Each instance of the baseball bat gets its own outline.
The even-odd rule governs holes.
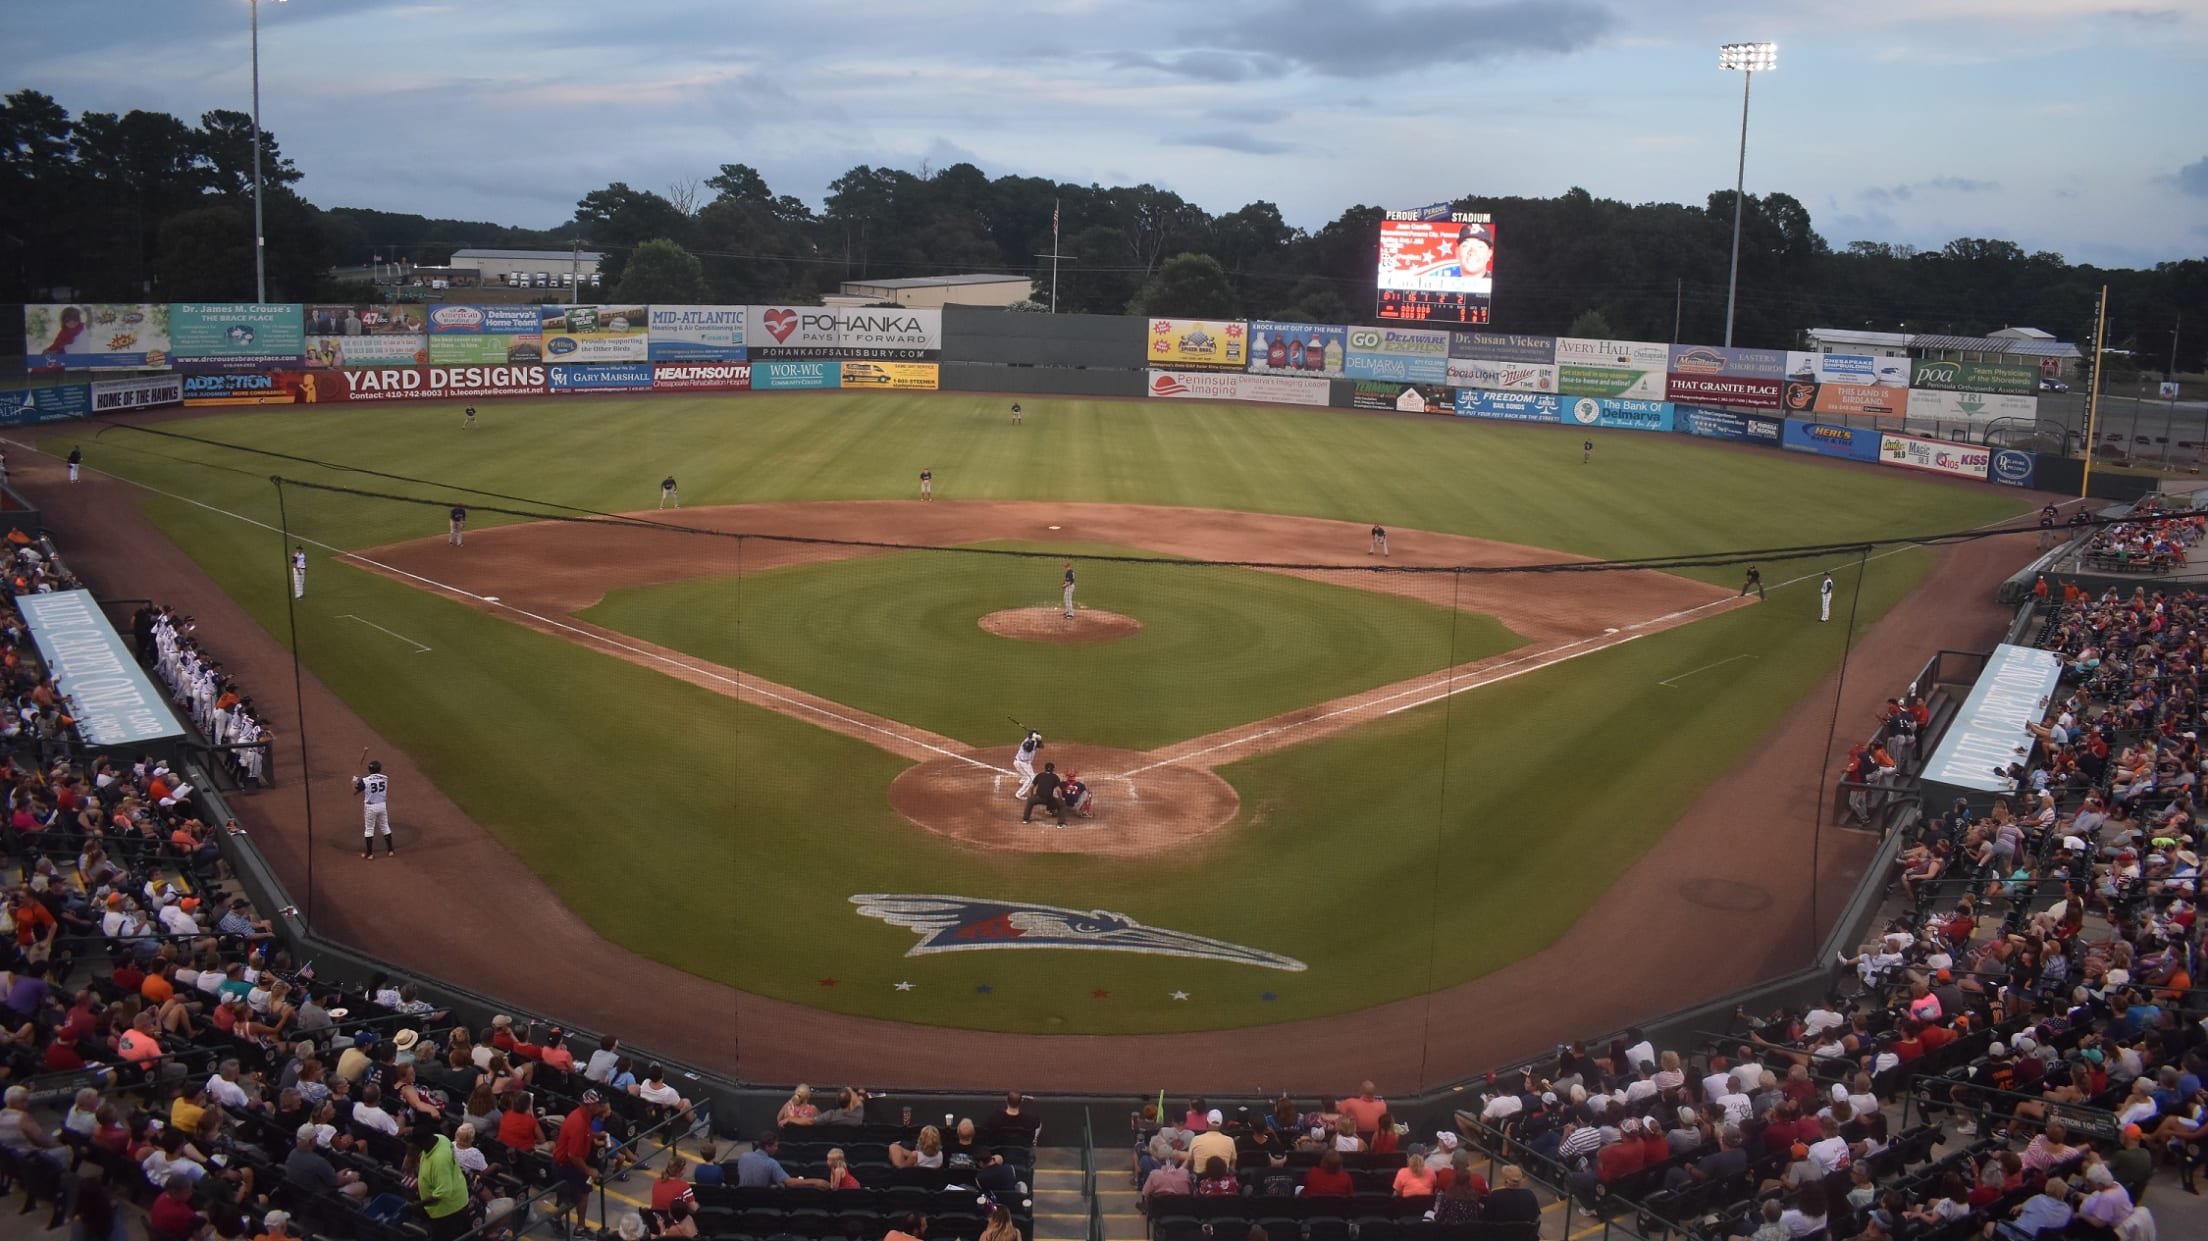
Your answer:
[[[1020,723],[1016,718],[1012,717],[1008,714],[1007,718],[1019,728],[1023,731],[1027,731],[1026,726]]]
[[[356,765],[356,771],[364,772],[366,765],[368,756],[369,748],[364,746],[359,757],[358,763]]]

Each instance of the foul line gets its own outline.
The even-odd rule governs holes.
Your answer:
[[[334,545],[292,532],[295,542],[310,542],[342,559],[350,559],[487,607],[500,608],[590,641],[651,661],[666,664],[727,685],[741,693],[754,694],[862,730],[894,738],[902,742],[987,771],[1014,774],[1005,769],[868,722],[846,716],[703,667],[611,639],[606,636],[374,560]],[[111,473],[85,468],[90,472],[269,531],[283,533],[279,527],[201,501]],[[34,447],[11,439],[5,441],[35,452]]]
[[[1677,681],[1685,679],[1701,672],[1706,671],[1745,659],[1754,658],[1752,654],[1743,653],[1678,675],[1674,677],[1657,682],[1658,686],[1675,687]]]
[[[392,636],[415,647],[417,653],[426,653],[433,649],[428,646],[369,621],[354,614],[340,614],[338,618],[351,619]]]

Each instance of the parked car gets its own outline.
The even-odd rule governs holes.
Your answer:
[[[2070,389],[2068,384],[2056,378],[2043,376],[2040,380],[2039,387],[2041,392],[2067,393]]]

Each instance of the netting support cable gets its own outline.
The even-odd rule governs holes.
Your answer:
[[[1453,720],[1458,666],[1458,640],[1462,616],[1461,603],[1464,576],[1460,573],[1453,576],[1452,587],[1447,689],[1442,700],[1443,709],[1434,830],[1433,859],[1429,868],[1429,918],[1438,916],[1442,875],[1446,849]],[[1433,1027],[1433,1006],[1440,936],[1426,936],[1428,944],[1427,980],[1424,989],[1424,1017],[1421,1027],[1419,1090],[1427,1088]]]
[[[295,592],[289,580],[293,543],[289,525],[285,481],[280,477],[270,477],[275,488],[279,514],[279,565],[286,566],[281,578],[286,606],[298,742],[302,806],[305,840],[305,888],[303,908],[306,922],[311,927],[314,921],[314,870],[315,858],[313,796],[313,774],[310,763],[309,724],[303,698],[303,678]]]
[[[1822,833],[1830,816],[1831,780],[1834,747],[1836,743],[1845,685],[1870,550],[1868,544],[1859,550],[1859,559],[1844,629],[1843,655],[1837,673],[1831,721],[1819,771],[1819,791],[1813,817],[1810,857],[1809,910],[1809,954],[1816,954],[1821,940],[1821,867]]]

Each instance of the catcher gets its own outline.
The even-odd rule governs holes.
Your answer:
[[[1081,781],[1077,772],[1068,771],[1060,790],[1060,795],[1066,810],[1082,817],[1093,817],[1093,794],[1087,785]]]

